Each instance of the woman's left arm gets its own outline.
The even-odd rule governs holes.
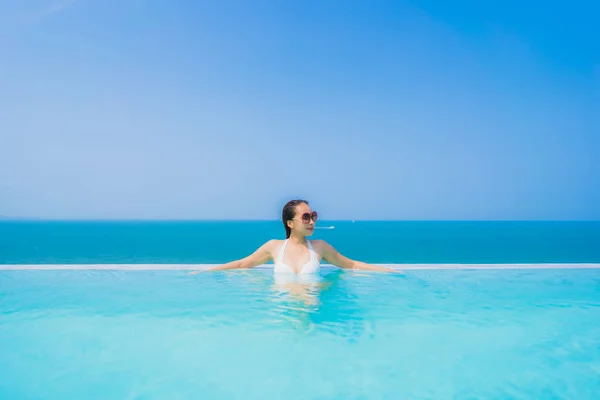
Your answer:
[[[322,240],[323,257],[327,262],[344,269],[353,269],[366,270],[386,272],[400,272],[390,268],[377,266],[365,263],[360,261],[352,260],[339,253],[335,248],[326,242]]]

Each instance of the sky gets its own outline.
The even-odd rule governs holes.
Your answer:
[[[279,219],[286,200],[303,197],[326,219],[489,220],[600,220],[600,23],[600,3],[589,1],[542,3],[532,0],[492,2],[471,0],[441,1],[304,1],[0,0],[0,216],[66,219]]]

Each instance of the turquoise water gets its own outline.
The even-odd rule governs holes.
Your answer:
[[[318,399],[598,399],[600,384],[600,269],[410,271],[405,275],[351,273],[327,268],[317,281],[303,285],[278,286],[269,270],[205,273],[193,276],[183,271],[0,271],[0,398],[5,399]]]
[[[417,263],[442,268],[441,264],[493,263],[500,269],[407,270],[405,275],[361,273],[325,268],[322,274],[301,284],[275,280],[271,269],[190,274],[182,270],[167,270],[175,264],[215,264],[246,256],[270,238],[281,238],[283,230],[279,222],[48,222],[0,222],[0,399],[189,399],[369,399],[392,398],[429,399],[597,399],[600,387],[600,268],[583,269],[581,263],[600,264],[600,222],[322,222],[314,237],[325,239],[348,257],[374,263]],[[163,264],[158,271],[102,269],[104,264]],[[507,263],[560,264],[556,269],[504,269]],[[49,264],[68,264],[68,270],[49,270]],[[37,270],[24,270],[23,264],[37,264]]]
[[[318,227],[334,226],[336,229],[318,229],[313,238],[322,238],[334,245],[338,250],[349,257],[373,263],[600,263],[600,222],[376,222],[320,221]],[[221,263],[248,255],[267,240],[274,238],[283,238],[283,228],[279,221],[250,222],[73,222],[0,222],[0,264],[57,264],[124,263],[210,263]]]

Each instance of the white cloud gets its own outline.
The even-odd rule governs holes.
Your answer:
[[[0,3],[0,25],[5,29],[18,28],[38,23],[50,18],[72,6],[77,0],[38,0],[27,2],[4,2]]]
[[[46,19],[60,12],[65,10],[76,2],[76,0],[62,0],[51,5],[42,11],[38,16],[38,20]]]
[[[15,37],[20,35],[25,30],[33,26],[44,22],[71,7],[78,0],[62,0],[58,1],[54,0],[36,0],[25,3],[20,1],[8,2],[0,2],[0,53],[7,48],[9,48]]]

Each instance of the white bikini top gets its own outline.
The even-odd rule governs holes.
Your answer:
[[[308,262],[303,265],[298,273],[299,274],[309,274],[318,273],[320,270],[320,265],[317,254],[313,249],[311,244],[309,240],[307,240],[310,256]],[[283,262],[283,258],[284,252],[288,242],[287,238],[284,243],[281,247],[275,260],[274,267],[274,273],[280,273],[295,274],[294,270]]]

